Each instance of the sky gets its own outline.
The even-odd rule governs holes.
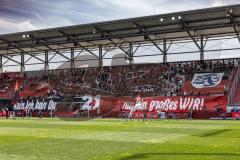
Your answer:
[[[0,34],[4,34],[25,31],[72,25],[88,23],[118,19],[122,19],[126,18],[143,16],[181,11],[197,9],[225,5],[235,4],[239,4],[240,0],[0,0]]]

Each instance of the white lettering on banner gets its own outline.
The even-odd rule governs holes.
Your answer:
[[[33,110],[55,110],[56,105],[57,103],[52,100],[48,101],[43,101],[41,102],[38,100],[34,102],[33,100],[30,101],[28,100],[25,102],[22,101],[14,105],[13,109],[16,110],[21,110],[25,108]]]
[[[131,110],[134,105],[134,103],[132,102],[124,102],[123,107],[122,105],[122,110]]]
[[[42,101],[44,102],[39,102],[38,99],[35,107],[36,110],[46,110],[47,106],[47,102]]]
[[[190,109],[192,108],[194,110],[202,110],[202,108],[204,104],[204,98],[193,98],[189,97],[187,98],[180,98],[180,102],[179,109],[182,110]]]
[[[95,110],[99,108],[100,108],[100,96],[95,96],[93,99],[94,102],[95,100],[95,105],[93,106],[93,110]]]
[[[143,108],[139,109],[140,110],[146,109],[147,107],[148,106],[150,107],[147,109],[150,111],[158,110],[167,111],[186,110],[192,109],[195,110],[202,110],[202,109],[204,105],[204,98],[196,98],[188,97],[186,98],[180,98],[177,100],[172,100],[168,98],[169,99],[162,100],[156,101],[158,100],[153,100],[149,101],[149,104],[150,105],[147,105],[148,102],[146,101],[145,100],[143,104]],[[124,102],[123,107],[122,105],[122,110],[131,110],[133,107],[135,103],[133,102],[128,102],[130,103]]]
[[[133,109],[135,107],[137,108],[134,110],[146,110],[147,108],[147,101],[143,101],[142,103],[141,101],[141,105],[138,105],[136,106],[135,102],[124,102],[123,107],[122,105],[122,110],[129,110],[129,111]]]
[[[52,100],[50,100],[48,106],[48,110],[55,110],[56,106],[56,102],[55,102]]]
[[[200,98],[196,98],[195,100],[192,108],[194,109],[192,110],[200,110],[200,105],[199,107],[200,103]]]
[[[18,103],[14,105],[14,110],[20,110],[24,108],[25,108],[25,103],[23,102],[19,103]]]
[[[86,96],[82,97],[83,101],[87,101],[82,105],[81,110],[95,110],[99,108],[100,106],[100,96],[94,96],[96,97],[89,96]]]
[[[33,110],[34,108],[34,102],[32,100],[31,102],[27,101],[27,103],[26,108],[29,109]]]
[[[149,108],[149,111],[158,110],[176,110],[177,108],[177,106],[178,102],[176,101],[172,101],[169,99],[164,100],[166,101],[151,101]]]
[[[191,98],[184,98],[185,99],[183,102],[183,98],[181,98],[180,99],[180,105],[179,109],[181,110],[185,110],[187,107],[188,105],[189,107],[190,99]]]
[[[13,109],[16,110],[20,110],[25,108],[33,110],[46,110],[50,111],[51,110],[55,110],[56,108],[57,102],[56,102],[53,100],[42,100],[36,99],[38,100],[22,100],[14,105]],[[96,110],[100,108],[100,96],[94,96],[96,97],[89,96],[85,96],[81,98],[85,101],[83,104],[81,109],[84,110]]]

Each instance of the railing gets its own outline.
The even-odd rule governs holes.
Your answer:
[[[237,69],[236,74],[232,83],[230,91],[228,97],[228,105],[231,105],[233,102],[233,98],[234,98],[237,87],[240,77],[240,66],[238,66]]]

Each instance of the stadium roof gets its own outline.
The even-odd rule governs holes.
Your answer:
[[[0,35],[0,55],[15,55],[28,52],[37,53],[45,51],[55,51],[66,50],[72,48],[77,48],[89,51],[93,48],[97,48],[99,45],[108,46],[113,46],[117,47],[127,45],[130,43],[152,43],[161,42],[164,38],[170,41],[189,40],[193,40],[196,44],[201,35],[206,38],[232,36],[236,36],[240,40],[239,35],[240,13],[240,5],[230,5],[232,6],[227,6],[203,9],[188,11],[164,14],[126,19],[103,22],[70,26],[32,31],[28,31],[19,33]]]

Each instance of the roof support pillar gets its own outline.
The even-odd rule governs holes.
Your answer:
[[[204,46],[203,37],[201,34],[200,39],[200,60],[203,61],[204,61]]]
[[[129,58],[129,63],[132,64],[134,63],[133,54],[134,54],[133,51],[133,45],[130,41],[129,46],[129,56],[128,60]]]
[[[23,52],[21,53],[21,57],[20,70],[22,74],[25,70],[25,59],[24,58],[25,56]]]
[[[234,32],[235,32],[239,42],[240,42],[239,28],[239,26],[237,29],[237,24],[236,26],[233,22],[233,26]]]
[[[102,50],[103,52],[102,45],[99,45],[99,67],[102,67],[103,65],[103,55]]]
[[[2,62],[3,59],[1,55],[0,57],[0,73],[4,72],[3,71],[3,60]]]
[[[71,69],[75,68],[75,53],[74,55],[75,51],[74,53],[74,48],[71,48],[71,53],[70,66]]]
[[[48,55],[48,51],[45,51],[45,63],[44,61],[45,65],[44,63],[44,69],[45,71],[49,70],[49,64]]]
[[[167,63],[167,43],[166,39],[163,39],[163,63]]]

